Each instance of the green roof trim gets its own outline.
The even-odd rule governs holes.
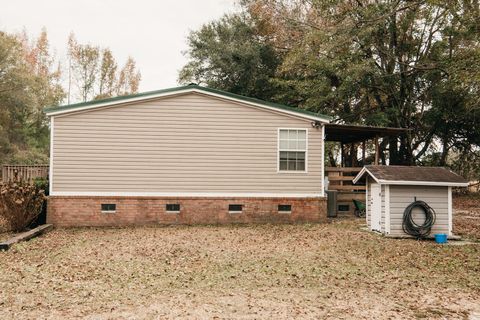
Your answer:
[[[179,92],[190,89],[194,89],[208,93],[211,93],[243,101],[262,105],[281,110],[294,112],[320,118],[326,121],[333,119],[329,116],[281,104],[269,102],[259,99],[244,96],[216,89],[205,87],[195,84],[190,84],[183,86],[176,87],[160,90],[152,91],[104,99],[61,106],[48,107],[44,109],[47,114],[66,111],[73,111],[85,107],[93,107],[97,105],[121,103],[123,101],[143,97],[147,99],[151,96],[162,94]]]

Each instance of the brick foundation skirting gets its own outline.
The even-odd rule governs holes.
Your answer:
[[[160,224],[218,224],[241,223],[285,223],[308,222],[326,222],[326,198],[240,198],[168,197],[107,197],[77,196],[50,196],[48,200],[47,222],[60,227],[93,226],[114,226]],[[105,213],[101,211],[101,204],[116,204],[116,213]],[[229,204],[243,204],[243,209],[241,213],[229,213]],[[180,204],[180,213],[171,213],[166,211],[166,204]],[[291,205],[291,213],[278,213],[278,205]]]

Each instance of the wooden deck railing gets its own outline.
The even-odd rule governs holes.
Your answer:
[[[353,184],[353,180],[357,174],[361,171],[362,167],[326,167],[325,170],[326,175],[329,181],[329,190],[334,190],[346,192],[361,192],[366,190],[366,186],[361,184]]]
[[[2,168],[2,182],[15,181],[27,181],[30,183],[37,178],[48,178],[49,172],[49,165],[4,165]]]

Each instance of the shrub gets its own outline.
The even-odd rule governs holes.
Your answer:
[[[41,190],[44,190],[45,195],[49,196],[48,195],[49,187],[49,180],[45,178],[41,178],[39,177],[33,179],[33,185],[37,188]]]
[[[0,186],[0,217],[6,221],[7,225],[12,231],[17,232],[23,231],[25,229],[37,218],[41,211],[43,204],[46,199],[44,191],[37,186],[29,184],[25,182],[8,182]]]

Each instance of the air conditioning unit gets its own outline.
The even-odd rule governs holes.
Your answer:
[[[337,217],[337,195],[338,191],[331,191],[327,190],[326,192],[327,196],[327,217]]]

